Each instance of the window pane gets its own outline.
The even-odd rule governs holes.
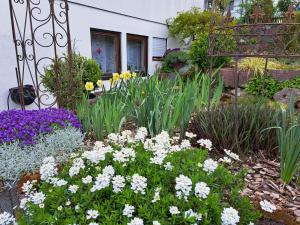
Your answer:
[[[116,64],[116,41],[114,36],[103,35],[99,34],[93,34],[92,32],[92,56],[97,62],[101,67],[103,73],[112,73],[117,71]]]
[[[145,56],[144,49],[144,42],[141,40],[128,40],[127,43],[127,66],[129,70],[134,71],[143,71],[145,70],[144,59],[144,54]]]
[[[163,57],[167,49],[167,39],[159,38],[153,38],[153,50],[152,48],[153,54],[152,52],[153,57]]]

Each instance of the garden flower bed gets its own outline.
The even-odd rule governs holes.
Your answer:
[[[69,163],[59,172],[54,156],[45,158],[40,169],[40,176],[41,182],[29,181],[23,185],[23,192],[25,196],[21,201],[20,208],[25,211],[18,218],[18,224],[40,224],[44,222],[52,224],[129,224],[133,225],[142,224],[243,224],[248,225],[256,222],[260,215],[253,207],[248,199],[240,195],[245,173],[244,169],[232,172],[226,168],[226,157],[218,162],[210,158],[208,153],[211,146],[210,140],[199,140],[200,148],[192,148],[189,139],[178,142],[178,137],[170,138],[168,134],[164,132],[150,139],[146,139],[147,133],[146,128],[140,128],[135,135],[128,131],[124,131],[120,134],[110,134],[106,142],[96,142],[93,148],[80,154],[73,155]],[[238,156],[228,151],[228,157],[233,157],[232,160],[238,160]],[[187,133],[187,138],[195,137],[192,133]],[[7,215],[7,221],[12,220]]]

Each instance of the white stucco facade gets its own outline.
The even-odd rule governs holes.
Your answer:
[[[153,37],[162,38],[168,38],[167,44],[169,48],[179,47],[176,41],[168,37],[168,30],[166,24],[166,19],[175,16],[178,12],[188,10],[192,7],[204,8],[204,0],[74,0],[69,2],[70,9],[69,13],[70,19],[71,39],[75,40],[76,50],[85,56],[91,58],[91,29],[96,29],[120,32],[121,38],[121,66],[122,70],[127,70],[127,49],[126,42],[127,34],[145,35],[148,39],[148,70],[149,74],[153,73],[155,69],[160,63],[152,60],[152,43]],[[9,0],[2,0],[0,3],[0,110],[7,110],[7,98],[9,88],[17,86],[15,71],[16,62],[14,46],[12,36],[9,7]],[[17,108],[19,107],[9,100],[10,108]],[[25,77],[25,84],[30,84],[30,77]],[[41,0],[42,4],[48,2],[48,0]],[[37,54],[43,54],[42,51]],[[33,106],[27,108],[33,108]]]

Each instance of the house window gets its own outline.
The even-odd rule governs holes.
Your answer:
[[[127,34],[127,68],[128,70],[137,72],[147,74],[147,70],[148,54],[148,41],[147,37],[143,36]]]
[[[153,40],[152,50],[153,60],[162,60],[163,57],[165,52],[166,52],[167,48],[167,39],[163,38],[158,38],[154,37]]]
[[[120,72],[121,63],[120,56],[120,33],[107,31],[101,31],[93,30],[92,29],[91,34],[92,57],[99,64],[102,70],[103,74],[103,79],[107,79],[111,77],[112,73],[119,72]]]

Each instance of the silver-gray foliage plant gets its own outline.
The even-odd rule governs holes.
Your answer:
[[[60,163],[67,161],[71,153],[77,150],[82,147],[84,136],[80,130],[71,126],[64,129],[57,130],[50,134],[41,137],[39,143],[35,145],[29,146],[25,146],[21,148],[18,142],[14,142],[10,144],[4,144],[0,145],[0,180],[2,179],[9,184],[11,184],[17,181],[21,175],[27,172],[32,172],[36,170],[41,166],[42,162],[45,157],[54,156],[59,164]]]

